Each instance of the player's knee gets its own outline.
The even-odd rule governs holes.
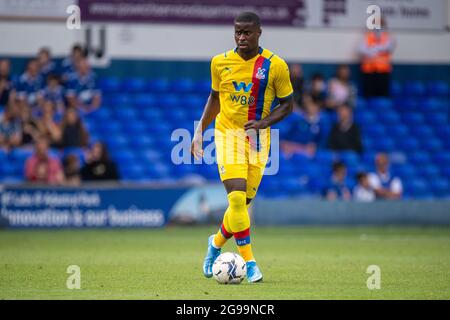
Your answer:
[[[232,211],[238,212],[244,210],[246,210],[246,192],[242,191],[233,191],[228,194],[228,198],[229,206]]]

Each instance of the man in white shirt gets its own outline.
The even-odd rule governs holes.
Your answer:
[[[371,187],[375,192],[378,199],[401,199],[403,191],[403,186],[400,178],[392,176],[389,171],[389,160],[387,155],[383,153],[378,153],[375,158],[376,172],[369,174],[369,183]]]

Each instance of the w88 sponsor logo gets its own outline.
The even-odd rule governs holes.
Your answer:
[[[255,101],[255,99],[253,96],[239,95],[230,94],[231,101],[234,103],[238,103],[242,105],[247,105],[251,106],[254,105]]]

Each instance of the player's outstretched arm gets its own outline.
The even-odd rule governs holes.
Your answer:
[[[293,98],[291,94],[289,97],[279,99],[280,105],[273,110],[268,116],[261,120],[251,120],[245,124],[244,129],[247,130],[253,129],[258,130],[267,128],[277,123],[283,119],[291,113],[293,109]]]
[[[204,109],[202,116],[197,127],[195,131],[193,140],[191,146],[191,152],[197,160],[203,156],[202,139],[203,132],[213,121],[220,112],[220,107],[219,92],[212,90],[209,97]]]

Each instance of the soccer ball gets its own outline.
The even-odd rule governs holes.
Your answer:
[[[238,284],[242,282],[246,275],[246,264],[243,258],[239,255],[235,253],[227,252],[220,254],[215,261],[212,268],[213,274],[214,279],[220,284]]]

